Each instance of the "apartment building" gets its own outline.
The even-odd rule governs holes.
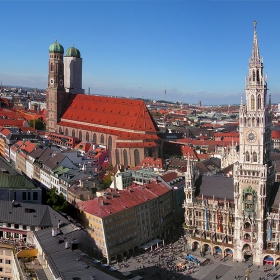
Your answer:
[[[77,205],[83,217],[83,223],[88,230],[90,234],[96,242],[96,253],[106,258],[108,263],[117,258],[128,255],[138,249],[144,244],[156,238],[166,238],[170,231],[173,225],[173,216],[172,191],[165,183],[161,182],[156,177],[148,183],[141,186],[133,184],[128,188],[124,190],[108,189],[100,196],[88,201],[79,202]]]

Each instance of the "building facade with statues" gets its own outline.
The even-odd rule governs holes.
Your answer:
[[[270,97],[267,103],[267,79],[263,71],[263,62],[259,52],[256,21],[254,23],[254,29],[252,55],[249,61],[249,72],[247,77],[245,90],[246,102],[241,101],[239,112],[239,137],[240,141],[237,159],[234,164],[232,177],[207,176],[197,176],[194,169],[194,165],[189,158],[185,176],[186,180],[185,192],[186,198],[183,206],[185,210],[185,230],[189,249],[194,250],[198,249],[202,252],[232,257],[236,261],[243,261],[250,258],[250,262],[259,265],[267,263],[275,265],[280,262],[280,197],[279,186],[275,181],[275,169],[274,164],[270,157],[271,147],[271,137],[272,115]]]

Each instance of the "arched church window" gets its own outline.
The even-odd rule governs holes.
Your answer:
[[[112,162],[112,136],[109,136],[108,139],[108,152],[109,162]]]
[[[116,160],[116,164],[120,164],[119,150],[117,148],[115,151]]]
[[[95,143],[96,143],[97,138],[96,133],[93,134],[93,138],[92,142]]]
[[[50,71],[53,71],[53,64],[51,62],[51,67]]]
[[[110,153],[112,149],[112,138],[110,135],[108,138],[108,149]]]
[[[255,151],[253,154],[253,162],[257,162],[257,153]]]
[[[100,140],[101,143],[104,144],[104,135],[102,133]]]
[[[72,133],[72,137],[75,137],[75,130],[73,128]]]
[[[135,166],[137,166],[140,162],[139,151],[140,150],[136,149],[134,151],[134,156]]]
[[[124,163],[125,167],[128,167],[128,161],[127,152],[125,148],[123,152]]]
[[[255,71],[254,69],[252,75],[253,73],[253,81],[255,81]]]
[[[261,96],[259,93],[257,103],[257,109],[261,109]]]
[[[261,81],[260,80],[259,74],[259,70],[257,70],[256,77],[257,78],[257,82]]]
[[[246,161],[250,161],[250,156],[248,150],[245,155],[245,159]]]
[[[66,128],[65,131],[65,135],[68,136],[68,128]]]
[[[250,234],[246,233],[244,236],[244,239],[249,240],[251,240],[251,238]]]
[[[82,141],[82,131],[80,129],[79,134],[79,140]]]
[[[255,98],[253,94],[251,97],[251,110],[255,110]]]
[[[86,141],[89,142],[89,132],[86,132]]]
[[[244,229],[251,230],[251,224],[248,222],[247,221],[244,225]]]

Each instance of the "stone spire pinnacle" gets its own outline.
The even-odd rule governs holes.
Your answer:
[[[258,41],[256,26],[257,28],[257,23],[258,22],[254,21],[254,35],[253,40],[252,55],[250,61],[251,64],[261,63],[261,60],[259,52]]]

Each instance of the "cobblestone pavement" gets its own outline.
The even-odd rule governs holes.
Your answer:
[[[264,268],[271,269],[271,267],[258,267],[251,264],[250,259],[246,262],[236,262],[229,258],[221,259],[221,256],[213,256],[209,254],[204,257],[207,258],[212,262],[204,266],[196,266],[183,272],[175,272],[170,270],[169,268],[156,266],[159,262],[163,264],[165,258],[163,257],[159,258],[159,254],[153,256],[151,253],[146,252],[135,257],[130,258],[127,260],[113,265],[119,272],[130,272],[132,276],[128,276],[129,279],[137,275],[141,276],[146,280],[158,279],[163,280],[183,279],[190,280],[194,279],[201,280],[211,280],[220,279],[218,280],[244,279],[253,280],[266,279],[270,280],[275,279],[280,279],[280,269],[278,272],[275,268],[267,272],[264,272]],[[168,255],[178,261],[184,260],[187,253],[183,244],[176,242],[170,250],[170,248],[162,249],[161,255]],[[190,253],[196,257],[201,257],[198,250]],[[246,271],[248,275],[246,277]],[[272,274],[276,274],[273,277]]]

